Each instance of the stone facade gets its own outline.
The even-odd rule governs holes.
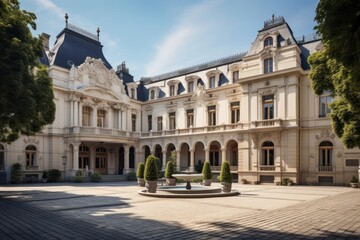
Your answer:
[[[133,169],[150,154],[160,157],[163,169],[172,151],[176,151],[177,170],[195,170],[197,164],[209,160],[216,178],[223,160],[229,160],[235,179],[245,179],[250,182],[275,183],[286,177],[297,183],[339,185],[345,184],[359,171],[360,149],[346,149],[332,131],[327,105],[332,99],[328,93],[317,97],[309,86],[307,56],[321,46],[320,38],[296,40],[284,18],[280,17],[266,21],[248,52],[163,75],[142,79],[136,82],[122,79],[122,72],[109,69],[99,57],[88,56],[80,65],[68,60],[69,67],[55,65],[57,55],[61,56],[61,46],[66,40],[66,36],[60,36],[49,57],[49,74],[53,78],[56,109],[56,120],[35,136],[28,137],[24,136],[12,144],[0,143],[0,156],[3,160],[2,169],[8,172],[12,164],[18,162],[22,165],[23,178],[40,178],[43,171],[54,168],[62,170],[69,179],[79,169],[87,174],[94,171],[109,175],[124,174]]]

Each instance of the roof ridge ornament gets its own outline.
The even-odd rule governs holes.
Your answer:
[[[65,17],[66,29],[68,26],[68,18],[69,18],[67,13],[66,12]]]
[[[276,16],[273,14],[272,13],[272,18],[266,21],[264,21],[264,29],[266,28],[270,28],[270,27],[284,23],[285,23],[285,20],[283,16],[274,17]]]

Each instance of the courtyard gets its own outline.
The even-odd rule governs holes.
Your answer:
[[[233,188],[238,189],[242,195],[221,198],[185,199],[173,199],[153,198],[139,195],[137,191],[141,189],[135,182],[118,182],[114,183],[85,183],[79,184],[69,183],[13,185],[1,186],[0,191],[0,239],[282,239],[330,238],[345,239],[359,239],[360,233],[360,190],[342,187],[298,186],[251,185],[233,184]]]

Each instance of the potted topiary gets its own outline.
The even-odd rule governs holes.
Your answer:
[[[45,170],[44,172],[43,170],[42,177],[41,181],[44,183],[46,183],[48,180],[48,172]]]
[[[203,185],[205,186],[209,186],[211,185],[212,175],[210,164],[210,162],[209,161],[205,161],[204,165],[203,166],[202,172],[203,176]]]
[[[222,164],[220,173],[219,180],[221,183],[222,187],[222,191],[225,192],[231,192],[232,182],[232,177],[230,169],[230,165],[228,161],[223,161]]]
[[[359,186],[358,178],[354,175],[353,175],[350,181],[350,183],[349,183],[352,188],[358,188]]]
[[[138,165],[137,173],[136,174],[138,183],[140,187],[145,187],[144,172],[145,167],[144,163],[140,162]]]
[[[84,177],[83,174],[81,170],[77,170],[74,180],[76,183],[82,183],[84,181]]]
[[[149,155],[146,161],[146,163],[144,173],[144,178],[146,183],[145,186],[148,190],[149,193],[156,193],[158,176],[158,170],[156,164],[156,157],[152,155]]]
[[[167,162],[165,173],[166,182],[168,186],[175,186],[176,184],[176,178],[175,178],[171,175],[175,173],[175,169],[174,164],[172,160],[171,160]]]
[[[97,172],[95,172],[91,174],[90,177],[91,181],[94,182],[100,182],[102,178],[101,174]]]

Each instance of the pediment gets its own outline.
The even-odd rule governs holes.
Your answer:
[[[121,100],[120,98],[113,93],[107,90],[94,88],[90,88],[92,89],[85,89],[83,92],[83,94],[90,97],[94,97],[100,99],[110,101],[117,101]]]

